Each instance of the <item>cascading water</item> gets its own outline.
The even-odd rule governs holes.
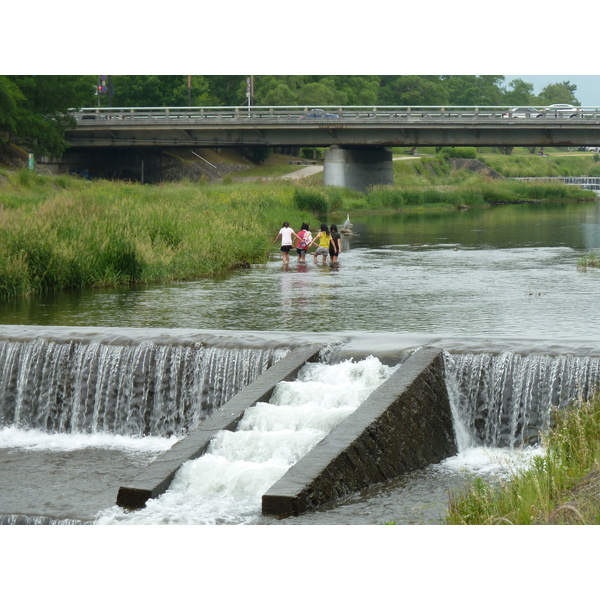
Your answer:
[[[600,357],[524,355],[507,352],[498,354],[482,353],[452,354],[445,352],[446,380],[454,415],[459,451],[475,446],[516,448],[540,442],[540,433],[546,432],[551,423],[552,407],[562,408],[575,398],[587,399],[600,388]]]
[[[36,340],[0,340],[0,427],[14,426],[58,433],[95,433],[104,432],[134,436],[162,436],[181,435],[226,401],[287,353],[288,349],[248,349],[209,347],[201,342],[178,345],[146,341],[136,344],[121,345],[99,342]]]
[[[387,367],[373,356],[356,363],[350,360],[336,364],[310,363],[301,368],[296,381],[279,383],[269,403],[259,403],[246,411],[235,432],[221,431],[212,441],[206,454],[198,459],[185,463],[178,472],[169,490],[157,499],[148,501],[145,509],[130,514],[117,507],[104,512],[96,521],[101,524],[219,524],[248,523],[260,516],[261,496],[294,464],[365,400],[369,395],[395,371],[397,367]]]

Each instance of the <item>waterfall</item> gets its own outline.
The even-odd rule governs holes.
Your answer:
[[[524,355],[507,352],[499,354],[481,353],[452,354],[445,352],[446,381],[454,414],[459,451],[474,446],[503,447],[515,448],[540,442],[540,433],[546,432],[551,423],[553,407],[563,408],[574,398],[589,399],[600,387],[600,357]]]
[[[287,353],[288,349],[209,347],[203,342],[177,344],[148,341],[126,344],[86,341],[33,339],[29,340],[0,340],[0,427],[15,426],[61,433],[98,433],[103,432],[133,436],[154,435],[162,436],[181,435],[221,405]]]

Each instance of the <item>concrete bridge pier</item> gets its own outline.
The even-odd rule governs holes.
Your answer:
[[[362,146],[348,147],[332,146],[324,152],[324,169],[323,180],[325,185],[337,186],[364,192],[370,187],[377,185],[393,185],[393,172],[392,153],[385,148],[376,146]]]

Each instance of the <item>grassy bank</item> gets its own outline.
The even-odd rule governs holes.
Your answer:
[[[438,206],[442,207],[477,206],[492,204],[531,202],[566,202],[582,200],[594,200],[598,197],[592,192],[557,182],[514,181],[509,179],[493,179],[467,169],[452,169],[449,162],[440,157],[424,157],[418,160],[394,161],[394,186],[383,186],[374,188],[366,194],[346,199],[347,209],[396,209]]]
[[[519,470],[508,482],[501,482],[494,485],[475,478],[466,491],[451,498],[447,522],[453,524],[600,524],[600,399],[599,395],[588,402],[576,402],[568,409],[556,412],[554,426],[544,440],[545,453],[534,458],[530,468]]]
[[[312,215],[306,211],[295,207],[293,186],[287,185],[225,185],[211,186],[186,183],[150,186],[102,181],[89,182],[70,177],[41,177],[25,170],[5,178],[0,188],[0,226],[3,243],[0,247],[0,298],[66,288],[115,286],[122,284],[192,279],[224,272],[230,269],[265,261],[274,247],[272,241],[284,220],[299,224]]]
[[[541,156],[529,154],[525,155],[509,156],[497,154],[483,154],[479,159],[488,166],[506,177],[555,177],[600,176],[600,161],[597,155],[590,153],[579,153],[571,156],[552,154]]]

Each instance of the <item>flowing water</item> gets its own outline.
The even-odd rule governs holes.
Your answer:
[[[469,472],[501,477],[537,448],[516,452],[521,443],[534,443],[548,423],[550,407],[593,392],[600,378],[600,324],[596,301],[600,288],[600,272],[576,270],[577,258],[600,247],[600,211],[598,203],[562,206],[522,205],[435,214],[391,215],[353,218],[353,235],[344,237],[339,265],[293,262],[284,270],[275,249],[270,262],[215,279],[125,290],[85,291],[10,301],[0,306],[0,415],[0,474],[14,492],[3,499],[0,508],[6,522],[13,522],[23,503],[44,520],[57,511],[18,487],[32,485],[31,472],[41,478],[40,489],[61,477],[64,465],[101,473],[88,501],[80,489],[80,512],[62,517],[92,519],[97,503],[110,508],[115,478],[129,477],[290,348],[310,341],[331,345],[322,371],[279,392],[272,406],[261,407],[277,425],[266,425],[268,416],[249,412],[238,431],[217,437],[208,455],[182,468],[171,490],[133,518],[132,522],[293,524],[438,523],[443,520],[449,490],[460,488]],[[456,457],[299,517],[280,520],[262,517],[255,503],[261,489],[322,436],[329,425],[299,425],[299,413],[309,412],[316,420],[341,400],[356,404],[354,385],[369,390],[370,374],[398,364],[423,344],[445,348],[445,359],[460,451]],[[340,400],[296,390],[295,386],[325,390],[333,380]],[[98,510],[100,522],[128,522],[118,509]],[[344,369],[361,373],[357,381],[346,382]],[[227,473],[226,482],[212,480],[216,471]]]

